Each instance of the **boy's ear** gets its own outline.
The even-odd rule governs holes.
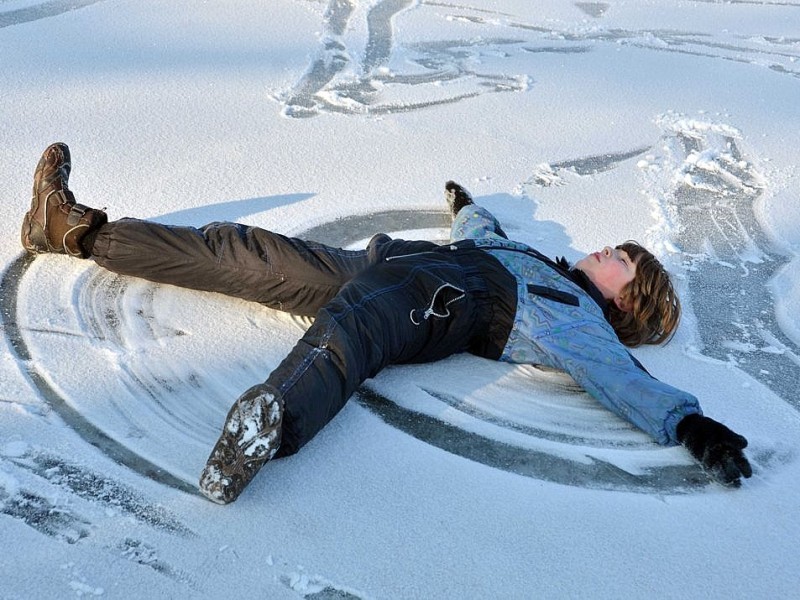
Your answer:
[[[632,303],[629,298],[619,295],[613,299],[614,302],[618,309],[624,312],[632,312],[633,308]]]

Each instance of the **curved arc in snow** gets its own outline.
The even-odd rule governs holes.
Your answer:
[[[52,17],[98,3],[104,0],[51,0],[40,4],[8,11],[0,12],[0,28],[12,26]]]
[[[200,495],[196,487],[176,477],[109,436],[70,405],[50,384],[46,376],[39,371],[21,334],[17,319],[17,295],[19,283],[35,258],[28,255],[22,255],[15,260],[6,271],[0,281],[0,304],[2,308],[3,328],[10,347],[19,361],[22,369],[47,403],[61,418],[65,423],[86,441],[97,448],[113,460],[150,479],[190,494]]]
[[[367,384],[357,392],[355,400],[387,423],[431,445],[486,465],[533,478],[589,488],[641,492],[686,493],[706,485],[708,481],[697,466],[691,465],[670,465],[644,469],[634,475],[606,461],[582,455],[578,461],[560,457],[546,451],[529,449],[464,430],[458,426],[405,407],[384,394],[379,393]],[[2,293],[2,310],[6,337],[22,368],[48,405],[81,437],[117,462],[148,478],[191,494],[197,494],[194,484],[172,474],[157,464],[144,458],[120,441],[111,437],[67,402],[48,381],[47,373],[42,373],[33,359],[18,325],[18,295],[20,283],[34,259],[23,255],[13,262],[0,281]],[[346,245],[366,239],[377,230],[394,231],[421,229],[444,228],[448,225],[448,216],[440,211],[414,211],[394,210],[375,214],[351,216],[307,230],[302,236],[316,241]],[[560,441],[565,447],[574,446],[567,435]],[[584,446],[578,438],[578,447]]]

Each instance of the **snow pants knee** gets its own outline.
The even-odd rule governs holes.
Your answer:
[[[225,293],[293,313],[316,316],[312,326],[266,381],[282,393],[285,405],[281,446],[276,456],[292,455],[308,442],[337,414],[360,384],[390,364],[429,362],[463,351],[498,359],[511,329],[516,305],[516,283],[512,275],[483,250],[461,245],[438,246],[429,242],[405,242],[378,235],[364,251],[347,251],[283,236],[264,230],[235,224],[215,223],[200,229],[167,226],[127,219],[106,224],[98,233],[91,253],[98,264],[116,272],[195,289]]]

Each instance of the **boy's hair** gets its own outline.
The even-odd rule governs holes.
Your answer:
[[[609,302],[609,320],[622,343],[629,347],[635,347],[645,344],[660,344],[668,342],[676,331],[681,315],[681,305],[668,274],[661,264],[652,253],[634,241],[628,241],[616,247],[626,252],[636,266],[636,274],[634,279],[623,288],[620,296],[623,302],[629,306],[631,310],[623,311],[613,302]]]

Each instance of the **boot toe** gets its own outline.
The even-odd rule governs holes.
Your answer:
[[[225,476],[221,465],[215,464],[210,461],[204,469],[201,475],[199,483],[199,489],[204,496],[213,502],[223,505],[228,504],[235,500],[238,496],[237,487],[234,483],[233,478]]]
[[[54,186],[54,189],[66,189],[68,184],[68,179],[71,169],[71,158],[69,149],[66,144],[59,142],[50,145],[46,148],[41,157],[36,169],[34,179],[34,188],[33,192],[34,196],[42,193],[49,192],[49,187]]]

